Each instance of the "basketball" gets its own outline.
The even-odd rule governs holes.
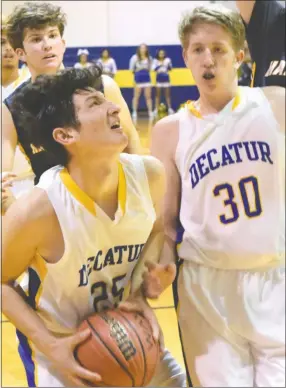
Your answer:
[[[86,319],[78,328],[79,331],[90,328],[92,335],[75,349],[75,357],[80,364],[87,369],[101,375],[102,379],[99,383],[100,386],[122,386],[126,387],[145,386],[149,383],[155,373],[156,368],[160,359],[160,353],[159,344],[154,340],[149,322],[141,314],[128,312],[117,309],[95,314]]]

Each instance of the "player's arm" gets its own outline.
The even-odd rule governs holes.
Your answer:
[[[251,18],[252,13],[255,3],[256,0],[248,0],[246,1],[236,0],[236,5],[245,23],[248,24]]]
[[[281,133],[285,133],[285,89],[284,87],[274,86],[269,86],[267,87],[263,87],[262,90],[264,94],[267,98],[271,106],[274,115],[279,125]]]
[[[1,154],[2,160],[2,171],[7,172],[11,172],[13,168],[14,160],[15,153],[18,139],[17,134],[11,114],[9,110],[5,104],[2,104],[2,156]]]
[[[178,141],[178,125],[175,116],[170,116],[158,122],[153,129],[151,143],[151,154],[160,160],[164,165],[166,173],[166,190],[164,198],[163,216],[164,220],[164,246],[160,261],[161,264],[175,263],[176,259],[176,243],[177,231],[179,224],[180,198],[181,198],[181,180],[175,161],[175,154]],[[161,147],[163,143],[165,147]]]
[[[43,322],[37,314],[28,304],[24,299],[20,290],[16,285],[16,280],[32,263],[36,253],[44,244],[47,232],[52,225],[51,220],[54,216],[54,211],[46,195],[42,190],[35,188],[31,193],[17,200],[9,209],[3,220],[4,225],[2,239],[2,274],[1,278],[2,304],[2,311],[7,317],[36,347],[40,351],[47,357],[56,368],[58,368],[73,386],[86,386],[83,380],[89,381],[91,385],[98,382],[101,378],[97,374],[87,371],[78,364],[74,358],[73,351],[76,346],[87,339],[90,334],[89,330],[84,332],[75,334],[71,336],[63,338],[57,338],[48,330]]]
[[[2,308],[3,312],[12,323],[25,335],[34,342],[39,349],[50,346],[53,341],[53,337],[51,336],[41,320],[33,310],[17,292],[15,287],[17,279],[31,264],[44,233],[44,226],[43,219],[37,216],[37,208],[39,204],[38,196],[34,194],[30,196],[21,198],[12,205],[7,212],[3,220],[2,245],[2,275],[1,279],[2,287]]]
[[[1,189],[1,213],[3,216],[9,207],[15,200],[14,196],[12,194],[8,189],[10,183],[12,183],[14,177],[11,173],[13,169],[15,153],[18,139],[17,134],[11,114],[9,110],[5,104],[2,104],[2,137],[1,158],[2,162],[1,181],[2,188]],[[7,181],[7,177],[11,178]],[[4,186],[7,185],[7,187]]]
[[[148,320],[151,326],[154,338],[159,341],[162,352],[164,348],[164,342],[163,335],[156,317],[155,313],[149,305],[144,294],[142,287],[142,276],[145,271],[144,265],[147,261],[155,263],[159,261],[160,256],[163,245],[164,237],[162,213],[163,205],[163,199],[165,191],[165,173],[164,168],[161,162],[150,156],[144,156],[144,165],[148,180],[150,193],[156,215],[156,219],[153,225],[152,230],[140,256],[139,262],[138,262],[132,275],[131,288],[131,293],[127,301],[120,304],[120,308],[129,311],[138,311]]]
[[[132,279],[132,291],[134,292],[142,285],[142,276],[145,270],[145,262],[151,262],[156,263],[159,261],[163,245],[164,240],[163,217],[163,199],[166,188],[165,173],[164,167],[160,161],[150,156],[144,156],[144,163],[149,185],[150,192],[156,215],[156,219],[149,237],[140,256],[140,259],[135,268]]]
[[[151,153],[159,159],[164,165],[166,173],[166,189],[164,197],[163,206],[164,234],[164,239],[163,246],[160,257],[159,264],[148,264],[148,272],[144,273],[143,277],[144,281],[142,287],[146,296],[150,298],[156,298],[174,281],[176,273],[176,268],[175,263],[177,258],[176,245],[177,230],[179,225],[179,217],[181,190],[181,180],[175,162],[175,155],[178,139],[178,124],[175,116],[171,116],[159,121],[153,129],[151,147]]]
[[[134,125],[127,105],[122,95],[119,87],[115,81],[109,76],[104,75],[102,76],[104,87],[104,91],[106,99],[111,101],[119,106],[121,110],[119,114],[120,120],[125,133],[128,137],[128,145],[125,152],[133,154],[142,154],[142,149],[138,133]]]

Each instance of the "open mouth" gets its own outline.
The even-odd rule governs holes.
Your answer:
[[[3,56],[5,57],[3,58],[8,59],[12,59],[16,56],[12,54],[7,54]]]
[[[207,80],[211,80],[215,78],[215,75],[213,73],[207,72],[209,73],[204,73],[203,76],[204,79]]]
[[[120,129],[121,128],[119,123],[115,124],[114,123],[111,127],[112,131],[114,129]]]

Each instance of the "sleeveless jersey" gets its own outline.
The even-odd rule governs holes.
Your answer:
[[[241,87],[237,96],[218,114],[202,117],[193,107],[192,103],[187,105],[183,111],[179,112],[179,139],[176,152],[176,164],[182,180],[182,188],[180,220],[184,230],[181,244],[177,247],[180,258],[208,266],[225,269],[249,269],[280,265],[284,261],[285,249],[285,139],[274,116],[269,103],[262,90],[257,88]]]
[[[128,296],[132,274],[140,258],[140,254],[151,232],[156,216],[149,189],[149,185],[142,156],[121,154],[119,168],[118,208],[115,216],[115,220],[111,220],[76,184],[63,166],[56,166],[43,174],[37,187],[45,190],[58,218],[64,241],[65,248],[64,253],[60,260],[54,264],[50,264],[38,255],[28,270],[28,274],[22,283],[23,289],[29,293],[29,302],[35,309],[50,331],[57,333],[69,333],[75,329],[85,317],[96,311],[100,311],[106,307],[116,306],[119,302]]]

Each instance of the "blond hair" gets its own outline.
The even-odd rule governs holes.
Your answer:
[[[199,24],[206,23],[218,25],[222,27],[230,34],[233,44],[233,46],[236,52],[244,48],[245,34],[245,30],[243,22],[239,13],[220,5],[211,5],[207,6],[199,6],[190,11],[184,13],[179,24],[178,32],[181,43],[184,49],[188,48],[190,34],[194,31],[194,27]]]

